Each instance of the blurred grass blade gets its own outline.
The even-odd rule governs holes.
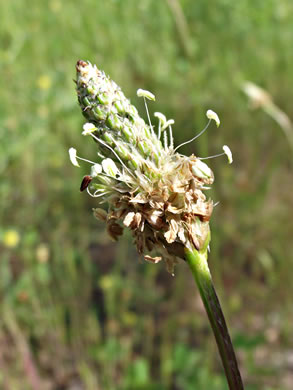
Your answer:
[[[288,141],[292,151],[293,151],[293,126],[291,121],[287,114],[283,111],[274,103],[272,98],[270,94],[266,91],[255,84],[249,81],[242,84],[242,89],[247,96],[250,100],[252,108],[262,108],[270,117],[276,121],[283,131]]]

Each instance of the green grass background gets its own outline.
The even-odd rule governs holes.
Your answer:
[[[247,390],[292,390],[293,376],[292,300],[293,288],[293,246],[292,149],[278,124],[260,108],[253,110],[240,87],[245,80],[250,80],[268,91],[277,105],[293,120],[293,33],[293,4],[291,0],[177,0],[86,0],[82,1],[64,0],[0,0],[0,221],[0,388],[4,390],[225,390],[226,386],[213,338],[196,288],[185,264],[177,266],[175,277],[169,276],[163,265],[148,265],[137,256],[128,233],[115,245],[107,237],[104,227],[93,218],[91,211],[96,202],[78,191],[82,175],[88,173],[85,166],[78,170],[70,164],[67,150],[72,146],[89,159],[95,159],[95,145],[81,135],[83,121],[74,91],[75,64],[78,59],[90,60],[112,77],[145,117],[142,102],[135,96],[138,88],[148,89],[156,95],[158,101],[150,104],[150,112],[160,111],[175,119],[174,133],[176,145],[188,139],[205,126],[207,109],[214,109],[222,119],[220,129],[213,125],[199,140],[181,149],[183,153],[204,156],[218,153],[225,143],[233,150],[234,162],[230,167],[224,158],[209,161],[216,178],[212,192],[213,199],[220,202],[213,212],[210,265],[233,338]]]

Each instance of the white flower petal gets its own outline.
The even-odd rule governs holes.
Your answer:
[[[138,89],[137,92],[137,96],[139,97],[143,97],[149,99],[147,100],[151,100],[155,101],[155,95],[153,94],[149,91],[141,89]]]
[[[94,177],[98,176],[102,171],[102,166],[99,164],[94,164],[91,168],[91,176]]]
[[[71,163],[75,166],[80,167],[77,160],[77,156],[76,152],[77,153],[76,149],[72,147],[72,148],[69,149],[69,156]]]
[[[196,160],[196,161],[192,166],[192,171],[195,176],[202,179],[212,178],[213,176],[213,174],[210,168],[205,163],[200,160]]]
[[[148,262],[156,264],[162,260],[162,257],[158,256],[157,257],[153,257],[149,255],[144,255],[144,259]]]
[[[165,124],[167,120],[165,115],[159,112],[155,112],[154,115],[154,116],[158,118],[161,123],[162,124],[164,125]]]
[[[206,114],[207,118],[211,120],[213,120],[217,123],[216,124],[218,128],[220,124],[220,120],[218,116],[214,111],[210,110],[208,110]]]
[[[109,158],[107,158],[102,161],[102,165],[104,172],[110,176],[115,177],[116,177],[116,175],[120,173],[119,170],[113,160]]]
[[[223,148],[224,153],[225,153],[228,158],[228,161],[230,165],[233,161],[233,158],[232,153],[230,149],[227,145],[224,145]]]
[[[95,125],[91,123],[85,123],[83,126],[83,130],[82,135],[84,135],[85,136],[90,134],[96,131],[97,129]]]
[[[162,131],[164,130],[175,123],[176,122],[172,119],[168,120],[163,126]]]
[[[123,224],[127,227],[129,227],[133,221],[135,217],[135,213],[133,212],[129,212],[125,217],[123,221]]]

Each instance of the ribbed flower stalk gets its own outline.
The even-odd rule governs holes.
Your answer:
[[[191,251],[186,249],[185,254],[185,258],[190,268],[197,285],[204,305],[213,331],[222,361],[229,387],[232,390],[242,390],[243,386],[242,381],[233,347],[226,323],[224,315],[222,311],[220,303],[213,285],[212,279],[207,260],[207,248],[204,248],[200,251],[195,250]]]
[[[204,303],[207,299],[202,292],[203,277],[196,266],[199,259],[206,259],[210,239],[209,221],[213,210],[213,201],[205,197],[204,190],[208,190],[214,179],[211,169],[199,158],[193,155],[188,157],[177,152],[179,147],[174,148],[172,129],[173,120],[167,120],[162,113],[155,113],[158,123],[157,132],[152,124],[147,107],[146,100],[155,100],[154,94],[138,89],[137,94],[145,100],[148,118],[148,124],[141,118],[136,109],[124,95],[119,86],[95,66],[86,61],[78,61],[76,66],[77,74],[76,80],[78,100],[87,122],[83,127],[83,135],[91,136],[97,144],[97,161],[94,162],[78,157],[75,149],[71,148],[69,152],[72,163],[78,166],[77,158],[91,163],[91,172],[82,179],[81,190],[87,189],[90,195],[99,199],[99,203],[107,203],[107,210],[100,208],[94,209],[94,216],[106,222],[108,232],[112,238],[117,239],[126,227],[132,230],[138,252],[144,255],[145,260],[156,263],[162,259],[166,261],[167,269],[173,274],[175,264],[181,259],[186,260],[192,271],[201,293]],[[218,343],[220,352],[228,346],[218,341],[217,329],[213,326],[220,311],[213,313],[213,308],[206,306],[207,312]],[[192,141],[205,131],[212,119],[219,125],[219,117],[210,109],[207,113],[209,121],[205,129],[188,142]],[[232,157],[229,147],[223,146],[224,152],[232,163]],[[230,385],[234,381],[229,381],[230,390],[243,388]],[[223,362],[227,374],[230,365],[225,363],[227,359]],[[221,353],[222,358],[227,354]],[[205,260],[204,266],[208,267]]]

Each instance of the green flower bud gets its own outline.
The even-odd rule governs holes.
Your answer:
[[[98,95],[97,94],[97,98],[100,103],[104,105],[105,105],[109,104],[110,98],[106,93],[102,93]]]
[[[93,109],[93,114],[94,118],[98,121],[102,121],[106,119],[107,115],[105,111],[102,110],[99,106],[100,105],[96,105]]]

